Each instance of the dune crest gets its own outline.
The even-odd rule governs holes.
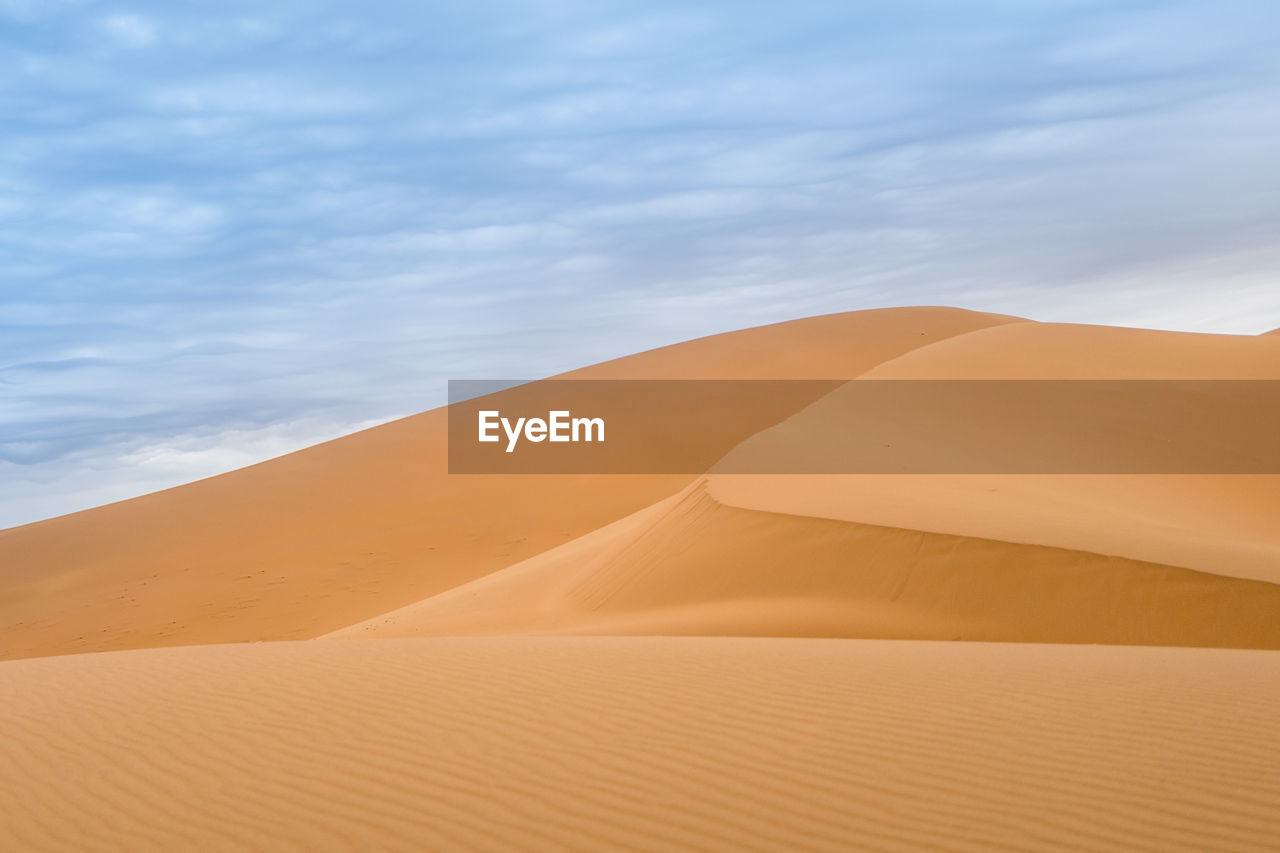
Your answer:
[[[1107,475],[1103,474],[1005,475],[991,474],[712,476],[712,493],[722,502],[746,508],[1094,552],[1248,579],[1280,583],[1280,476],[1270,474],[1210,475]],[[1060,324],[1021,324],[987,328],[924,346],[880,364],[863,374],[862,379],[923,380],[969,379],[1074,380],[1280,380],[1280,340]],[[837,394],[829,397],[747,442],[736,453],[748,453],[770,441],[792,446],[804,444],[813,431],[857,414],[834,411]],[[1005,436],[983,424],[992,442],[1019,439],[1013,423]]]

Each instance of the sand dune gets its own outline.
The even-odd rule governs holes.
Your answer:
[[[1253,336],[1198,334],[1115,327],[1044,323],[1029,324],[1007,324],[928,344],[881,362],[859,375],[870,378],[927,379],[1259,379],[1280,379],[1280,340]]]
[[[430,599],[334,633],[346,637],[537,633],[840,637],[1140,644],[1280,649],[1280,586],[1090,553],[740,509],[716,502],[699,483],[680,495],[586,537]]]
[[[0,666],[0,709],[11,733],[0,753],[0,845],[8,849],[575,849],[1257,850],[1280,835],[1280,726],[1280,658],[1271,653],[1182,649],[801,640],[615,638],[293,642],[289,643],[138,651],[12,662]]]
[[[443,412],[436,410],[189,486],[0,533],[0,656],[15,657],[161,645],[314,637],[419,602],[556,547],[651,504],[689,484],[689,476],[447,477]],[[860,478],[841,480],[712,478],[711,493],[720,503],[751,509],[1097,553],[1256,580],[1275,580],[1280,550],[1280,489],[1275,478],[1072,478]],[[925,308],[832,315],[702,339],[578,370],[571,376],[641,378],[1063,377],[1274,378],[1280,374],[1280,343],[1270,338],[1198,335],[1033,323],[952,309]]]
[[[677,491],[692,479],[686,476],[447,477],[444,411],[434,410],[199,483],[0,533],[0,658],[166,645],[308,638],[411,603],[576,538]],[[575,371],[571,376],[586,378],[846,378],[928,342],[1017,319],[942,307],[861,312],[820,317],[696,340]]]
[[[868,423],[853,391],[873,379],[1280,379],[1280,339],[1043,324],[940,307],[837,314],[705,338],[574,371],[570,378],[831,379],[830,389],[755,412],[746,436],[713,471],[678,475],[448,475],[444,409],[428,412],[206,481],[0,533],[0,657],[0,690],[0,849],[919,850],[1262,850],[1280,836],[1280,476],[1175,474],[759,475],[724,473],[743,456],[811,451]],[[1000,446],[1048,430],[1036,420],[985,421],[963,412],[952,425]],[[1122,429],[1089,433],[1090,448],[1123,458],[1138,446]],[[1222,436],[1201,413],[1170,410],[1195,439]],[[959,431],[916,454],[960,453]]]
[[[710,494],[726,505],[787,514],[831,519],[1097,553],[1247,579],[1280,583],[1280,478],[1275,476],[1081,475],[792,475],[767,478],[719,474],[710,478]]]
[[[920,475],[768,476],[713,476],[710,492],[721,502],[740,507],[1088,551],[1257,580],[1280,581],[1280,475],[958,475]],[[1054,324],[1018,324],[977,331],[913,350],[863,373],[864,379],[1046,379],[1051,380],[1280,379],[1280,340]],[[736,452],[745,453],[770,442],[795,447],[812,440],[812,431],[852,418],[833,396],[750,441]],[[1018,424],[980,424],[991,442],[1018,440]]]

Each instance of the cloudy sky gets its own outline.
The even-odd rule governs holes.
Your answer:
[[[0,526],[33,520],[212,474],[443,402],[446,378],[536,376],[693,336],[823,312],[905,304],[948,304],[1053,319],[1247,334],[1280,326],[1280,5],[1268,0],[1055,2],[924,0],[682,3],[663,0],[429,3],[416,0],[176,3],[0,0]]]

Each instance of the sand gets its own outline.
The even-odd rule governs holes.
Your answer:
[[[0,659],[43,655],[187,644],[311,638],[425,598],[566,542],[669,496],[690,483],[691,476],[532,476],[448,477],[444,410],[429,411],[228,474],[124,502],[0,532]],[[577,371],[569,376],[599,378],[847,378],[921,345],[1012,319],[942,307],[825,316],[692,341]]]
[[[531,633],[880,638],[1058,643],[1069,642],[1280,649],[1280,585],[1085,552],[743,509],[719,503],[700,482],[680,495],[579,540],[424,601],[333,633],[339,637],[396,637]]]
[[[0,761],[0,845],[7,849],[370,849],[515,849],[634,850],[666,849],[1259,850],[1280,835],[1280,726],[1280,656],[1256,651],[929,642],[646,638],[493,638],[302,642],[105,653],[13,662],[0,667],[0,712],[9,723]]]
[[[444,410],[434,410],[209,480],[0,533],[0,850],[373,849],[1255,850],[1274,847],[1280,825],[1280,476],[1075,474],[757,475],[726,473],[728,463],[813,447],[851,418],[857,383],[881,379],[1280,379],[1280,337],[1187,334],[1042,323],[946,308],[911,308],[830,315],[704,338],[574,371],[570,378],[841,379],[828,394],[770,411],[716,469],[677,475],[447,475]],[[1033,423],[957,423],[999,442],[1018,441]],[[1093,448],[1123,458],[1131,435],[1091,435]]]
[[[1280,478],[1272,475],[962,475],[923,475],[713,476],[710,492],[720,501],[740,507],[1087,551],[1275,583],[1280,581]],[[1162,332],[1133,329],[1054,324],[1016,324],[980,330],[921,347],[863,373],[861,379],[1232,380],[1280,380],[1280,339]],[[826,425],[853,417],[835,394],[735,450],[739,454],[767,451],[770,443],[801,447]],[[1017,440],[1019,424],[982,424],[991,443]]]

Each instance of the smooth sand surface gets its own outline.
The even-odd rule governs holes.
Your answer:
[[[1233,577],[1280,583],[1280,477],[1273,475],[795,475],[764,478],[741,475],[711,476],[710,494],[728,505],[781,513],[984,538],[1016,544],[1044,545],[1170,565]]]
[[[1280,649],[1280,585],[1083,552],[741,509],[719,503],[700,482],[679,495],[572,543],[427,600],[336,632],[331,636],[358,637],[536,633],[761,636],[932,639],[1058,643],[1104,643]]]
[[[1280,581],[1280,475],[1137,475],[1077,474],[1029,475],[970,474],[733,476],[714,475],[710,492],[724,503],[747,508],[1102,553],[1255,580]],[[1280,340],[1057,324],[1019,324],[981,330],[921,347],[863,373],[862,379],[929,380],[956,379],[1135,380],[1280,380]],[[744,444],[733,453],[746,456],[780,447],[803,447],[829,429],[858,417],[835,393]],[[951,424],[951,429],[980,429],[992,443],[1015,441],[1032,430],[1029,424]],[[1201,430],[1211,438],[1215,427],[1211,415]],[[945,461],[947,447],[936,449]]]
[[[284,850],[585,850],[1261,850],[1280,838],[1280,656],[1265,651],[873,641],[634,638],[510,638],[305,642],[119,652],[12,662],[0,667],[0,713],[8,723],[0,760],[0,844],[4,849],[129,850],[221,849]]]
[[[444,410],[435,410],[198,483],[0,533],[0,850],[294,849],[1273,850],[1280,828],[1280,480],[1272,475],[737,475],[448,475]],[[724,459],[804,450],[859,423],[848,388],[873,379],[1280,379],[1280,337],[1200,335],[1050,324],[942,307],[837,314],[705,338],[585,368],[571,378],[844,379],[823,397],[775,412]],[[964,423],[954,425],[1010,443],[1038,430],[1032,422]],[[1132,436],[1091,433],[1091,447],[1123,456]],[[1213,441],[1212,422],[1181,418]]]

